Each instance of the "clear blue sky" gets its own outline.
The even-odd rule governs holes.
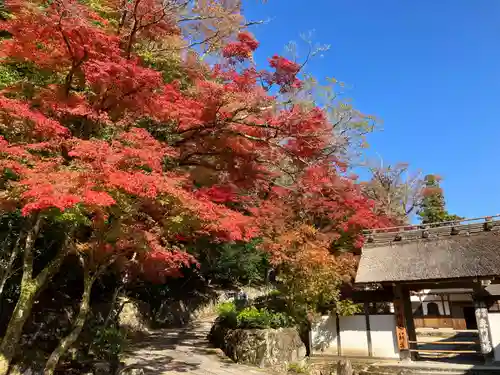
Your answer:
[[[316,77],[333,76],[351,86],[349,94],[357,108],[366,113],[374,114],[383,120],[383,131],[370,137],[371,153],[377,152],[388,162],[408,162],[414,168],[426,173],[435,173],[442,176],[449,211],[465,217],[480,216],[500,213],[500,68],[500,0],[269,0],[265,5],[256,0],[245,0],[244,11],[247,18],[252,20],[272,18],[270,23],[251,29],[262,44],[254,57],[259,65],[273,53],[284,53],[284,46],[291,40],[300,41],[299,34],[314,30],[314,41],[332,45],[323,58],[316,58],[308,68]]]

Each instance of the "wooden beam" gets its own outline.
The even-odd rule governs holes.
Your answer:
[[[409,341],[409,343],[414,343],[420,345],[463,345],[469,345],[473,344],[475,345],[479,345],[479,342],[477,341],[473,341],[461,342],[463,341],[455,342],[448,342],[438,341],[434,342],[416,341]]]
[[[481,354],[480,352],[471,350],[442,350],[438,349],[432,350],[430,349],[426,350],[414,349],[410,349],[410,352],[421,353],[449,353],[464,354],[468,353],[469,354]]]

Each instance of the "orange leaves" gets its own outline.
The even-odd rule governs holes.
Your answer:
[[[431,187],[427,187],[423,188],[422,193],[423,196],[425,197],[429,197],[434,196],[438,194],[442,194],[443,191],[441,187],[437,186],[429,186]]]
[[[282,265],[295,273],[300,273],[304,279],[308,277],[314,278],[318,270],[331,273],[331,277],[338,280],[348,280],[355,265],[355,260],[347,255],[338,255],[337,250],[348,250],[362,246],[361,230],[385,225],[389,220],[374,214],[373,205],[362,193],[358,186],[350,179],[340,176],[333,166],[325,164],[307,168],[296,184],[287,189],[275,188],[265,202],[253,212],[257,217],[263,229],[265,240],[263,245],[271,255],[273,262]]]

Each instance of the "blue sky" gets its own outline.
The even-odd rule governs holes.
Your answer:
[[[323,58],[315,58],[308,68],[317,78],[332,76],[351,86],[349,94],[357,108],[363,112],[375,115],[383,120],[383,131],[370,136],[371,154],[379,153],[386,162],[408,162],[413,168],[426,173],[436,173],[442,176],[449,211],[465,217],[481,216],[500,213],[500,161],[498,157],[500,127],[500,0],[268,0],[265,5],[257,0],[245,0],[244,12],[248,20],[271,19],[270,23],[251,29],[262,45],[254,56],[258,64],[265,63],[265,59],[275,53],[283,53],[285,45],[292,40],[300,41],[300,34],[314,30],[314,41],[332,46]]]

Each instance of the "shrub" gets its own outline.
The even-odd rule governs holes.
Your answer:
[[[96,337],[93,343],[93,353],[96,359],[111,361],[118,357],[123,351],[126,344],[126,335],[123,331],[116,327],[100,327],[96,333]]]
[[[220,317],[226,316],[232,314],[236,314],[236,307],[235,303],[231,301],[227,301],[227,302],[220,303],[217,307],[217,312]]]
[[[237,318],[237,328],[275,328],[288,327],[293,325],[293,321],[286,315],[282,313],[278,313],[272,312],[266,309],[259,309],[254,306],[248,307],[238,313]]]
[[[228,301],[229,302],[224,302],[218,305],[217,309],[218,315],[218,319],[221,324],[228,327],[236,328],[237,324],[237,318],[238,312],[236,306],[234,302]]]
[[[310,372],[308,366],[304,364],[298,363],[290,363],[288,366],[288,371],[289,373],[302,374],[309,374]]]
[[[275,328],[290,327],[294,325],[293,319],[288,315],[284,313],[271,311],[266,308],[258,308],[254,306],[247,307],[241,310],[238,309],[234,302],[225,302],[218,305],[219,322],[227,327],[233,328],[252,329],[256,328],[260,329],[269,328]]]

